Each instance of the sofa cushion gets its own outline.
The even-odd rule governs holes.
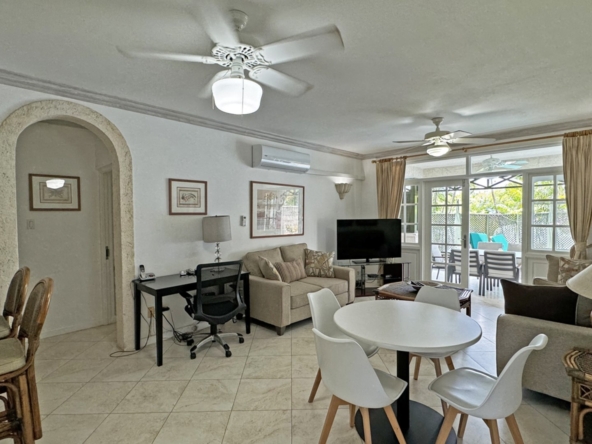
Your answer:
[[[305,278],[306,276],[303,263],[300,259],[294,261],[288,262],[276,262],[274,265],[278,272],[281,277],[281,280],[286,283],[290,283]]]
[[[254,276],[263,277],[261,270],[258,264],[259,257],[263,257],[267,259],[272,263],[281,262],[283,261],[279,247],[274,249],[264,250],[252,252],[246,254],[243,259],[243,263],[246,269]]]
[[[307,249],[307,243],[300,243],[298,244],[284,246],[280,247],[281,254],[284,262],[291,262],[300,259],[305,264],[305,249]]]
[[[8,338],[0,341],[0,374],[6,374],[21,368],[26,365],[25,352],[19,340],[15,338]]]
[[[281,277],[278,272],[274,265],[267,259],[263,257],[259,257],[258,264],[262,273],[264,278],[269,280],[282,281]]]
[[[559,267],[558,284],[566,284],[567,280],[568,280],[589,266],[592,262],[588,260],[581,260],[571,259],[560,257],[559,260]]]
[[[578,295],[565,286],[537,286],[522,284],[503,279],[501,280],[505,303],[505,313],[567,324],[575,325],[575,318]]]
[[[309,305],[309,301],[307,295],[309,293],[319,291],[322,287],[300,280],[299,281],[295,281],[290,284],[291,298],[291,309],[294,309],[308,305]]]
[[[332,278],[312,277],[308,277],[299,281],[305,283],[315,285],[322,288],[328,288],[336,295],[347,292],[348,290],[348,281],[342,279]]]
[[[578,296],[576,307],[576,319],[575,321],[576,325],[586,327],[592,327],[591,317],[592,313],[592,299],[587,298],[580,295]]]
[[[547,276],[547,280],[554,282],[558,282],[559,274],[559,256],[549,255],[545,255],[548,263]]]
[[[332,278],[335,276],[333,266],[334,252],[326,252],[307,249],[305,251],[305,271],[308,276],[327,278]]]
[[[8,337],[11,331],[11,327],[7,320],[2,316],[0,316],[0,339]]]

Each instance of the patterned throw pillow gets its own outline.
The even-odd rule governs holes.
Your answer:
[[[305,249],[305,256],[306,264],[305,269],[307,276],[316,277],[326,277],[331,278],[335,277],[333,266],[334,252],[325,252]]]
[[[258,264],[260,268],[264,278],[270,280],[283,281],[280,275],[275,267],[272,262],[267,259],[263,257],[259,256],[258,259]]]
[[[274,264],[274,265],[280,276],[282,281],[288,283],[302,279],[307,278],[302,261],[300,259],[290,262],[278,262]]]
[[[559,260],[559,267],[558,284],[566,284],[567,280],[568,280],[583,270],[590,265],[592,261],[588,260],[577,260],[560,257]]]

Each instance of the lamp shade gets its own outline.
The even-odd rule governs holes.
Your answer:
[[[204,242],[209,243],[225,242],[231,240],[231,233],[230,218],[227,214],[222,216],[218,216],[204,217],[202,222],[203,226],[203,238]]]
[[[451,149],[449,145],[445,142],[441,141],[439,141],[431,147],[427,149],[427,153],[432,156],[439,157],[444,155],[451,151]]]
[[[240,115],[253,113],[259,109],[263,91],[259,84],[251,80],[236,77],[238,78],[225,78],[215,82],[212,87],[212,91],[216,107],[222,111],[227,113]]]
[[[571,278],[566,282],[567,287],[571,289],[574,292],[584,297],[592,299],[592,265],[586,268]]]

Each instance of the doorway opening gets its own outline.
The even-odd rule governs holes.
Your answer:
[[[44,336],[53,336],[115,323],[115,282],[113,257],[113,220],[111,159],[108,149],[98,137],[87,129],[75,123],[61,120],[47,120],[30,125],[18,137],[16,151],[17,214],[19,266],[28,266],[31,270],[31,281],[35,282],[45,276],[51,276],[56,283],[50,311],[44,329]]]

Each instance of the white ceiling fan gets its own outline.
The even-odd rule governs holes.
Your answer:
[[[222,111],[233,114],[249,114],[258,110],[263,90],[259,83],[296,98],[312,88],[310,84],[274,69],[269,66],[345,48],[338,28],[333,24],[256,48],[240,41],[238,34],[247,24],[248,16],[242,11],[225,9],[222,2],[214,0],[195,0],[190,11],[214,43],[210,56],[196,55],[150,50],[117,47],[118,51],[128,57],[211,64],[217,64],[227,69],[218,72],[199,93],[200,97],[209,98],[213,93],[215,105]],[[249,77],[257,82],[245,79],[244,70],[248,71]]]
[[[465,144],[476,145],[483,144],[495,141],[495,139],[489,138],[472,138],[470,133],[463,131],[458,131],[452,132],[440,130],[439,126],[444,118],[441,117],[435,117],[431,119],[436,127],[435,131],[426,133],[423,140],[396,141],[393,143],[419,143],[421,144],[405,149],[407,150],[422,146],[428,146],[427,153],[432,156],[439,157],[448,153],[451,149],[449,144]]]
[[[476,172],[491,172],[497,169],[520,169],[524,165],[528,164],[528,160],[513,160],[505,161],[501,159],[490,156],[491,157],[486,159],[481,162],[481,168]]]

